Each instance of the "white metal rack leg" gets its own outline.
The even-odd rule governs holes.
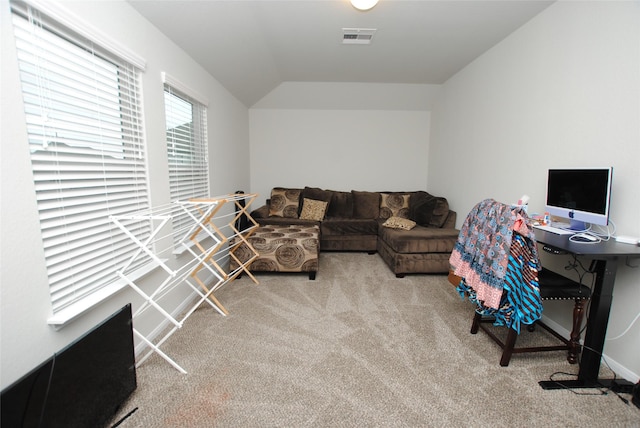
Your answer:
[[[213,294],[244,271],[258,285],[258,280],[249,272],[249,265],[259,256],[247,239],[259,225],[250,217],[248,209],[257,196],[256,194],[235,194],[212,198],[181,201],[165,206],[124,215],[111,216],[112,222],[118,226],[139,248],[118,272],[119,276],[142,297],[143,301],[133,314],[134,324],[133,333],[151,349],[137,361],[137,367],[155,352],[183,374],[187,372],[159,348],[165,341],[181,327],[188,317],[205,301],[224,317],[229,313]],[[169,330],[155,342],[135,328],[135,319],[149,308],[157,310],[170,324]],[[163,306],[163,300],[175,287],[190,287],[198,297],[178,319]],[[137,283],[132,274],[136,268],[148,264],[153,264],[165,270],[166,278],[150,292],[146,291]],[[245,243],[255,254],[246,262],[240,263],[234,253],[240,243]],[[149,222],[152,232],[144,239],[137,238],[134,231],[141,222]],[[240,266],[229,273],[225,270],[222,262],[232,256]],[[235,226],[243,215],[249,220],[249,226],[242,231]],[[232,214],[222,214],[222,208],[229,202],[234,202]],[[179,218],[183,226],[178,230],[172,230],[173,221]],[[177,248],[167,244],[169,238]],[[168,229],[172,232],[163,235]],[[176,250],[180,255],[175,257]]]

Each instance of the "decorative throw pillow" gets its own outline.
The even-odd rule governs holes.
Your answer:
[[[380,218],[384,219],[394,217],[409,218],[410,194],[392,193],[381,193],[380,214]]]
[[[356,191],[352,190],[353,200],[353,217],[361,219],[375,219],[379,218],[380,200],[380,195],[378,192]]]
[[[333,193],[332,191],[328,190],[324,190],[320,188],[315,188],[306,186],[302,191],[302,198],[313,199],[313,200],[324,201],[330,203]]]
[[[271,193],[269,208],[269,216],[289,218],[298,218],[298,210],[299,200],[302,189],[294,189],[290,188],[274,187]]]
[[[328,204],[327,202],[304,198],[303,201],[303,207],[300,215],[300,219],[309,220],[321,221],[324,217],[327,209]]]
[[[409,218],[413,220],[418,224],[426,227],[430,226],[431,219],[436,203],[435,197],[424,191],[417,191],[411,195],[410,202],[410,214]]]
[[[434,210],[431,217],[430,224],[431,226],[441,228],[446,221],[449,214],[449,207],[448,202],[446,198],[440,197],[435,197],[436,201]]]
[[[446,198],[433,196],[426,192],[422,191],[418,191],[411,195],[410,202],[410,213],[409,218],[415,221],[421,226],[441,228],[444,224],[449,213],[449,206]]]
[[[336,191],[332,191],[333,195],[329,206],[327,212],[327,217],[342,218],[353,218],[353,197],[352,192]]]
[[[410,230],[416,226],[416,222],[406,218],[392,216],[386,220],[383,224],[383,226],[391,228],[399,229]]]
[[[332,198],[333,192],[326,190],[306,186],[302,191],[300,198],[302,202],[305,198],[308,199],[327,202],[327,212],[329,208]],[[303,207],[301,203],[299,209],[301,213]]]

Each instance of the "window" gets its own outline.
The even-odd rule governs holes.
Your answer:
[[[191,91],[170,77],[165,75],[164,95],[166,122],[166,133],[169,167],[170,193],[172,202],[194,198],[209,198],[209,178],[207,152],[206,102],[198,101],[195,97],[185,94]],[[174,231],[180,231],[191,224],[188,215],[174,217],[173,222]],[[180,233],[173,233],[177,243],[180,238]]]
[[[111,222],[109,216],[147,208],[148,200],[145,151],[142,133],[138,79],[140,69],[22,2],[12,2],[12,8],[30,152],[53,311],[55,315],[77,304],[85,306],[119,282],[117,271],[138,247]],[[149,234],[149,227],[143,225],[136,232],[141,240]]]

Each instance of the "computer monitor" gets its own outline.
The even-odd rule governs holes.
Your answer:
[[[612,185],[613,167],[602,168],[549,169],[548,173],[546,205],[546,210],[550,215],[564,218],[569,220],[571,230],[584,230],[588,228],[588,224],[606,226],[609,222],[610,198]]]

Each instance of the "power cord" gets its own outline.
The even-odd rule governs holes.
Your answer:
[[[577,273],[579,280],[579,285],[584,285],[583,280],[586,274],[591,274],[592,276],[591,284],[589,287],[592,291],[595,284],[595,273],[594,262],[587,270],[575,254],[573,254],[572,258],[564,268],[568,271],[573,271]],[[608,341],[619,339],[625,335],[640,318],[640,313],[639,311],[631,322],[624,330],[623,332],[614,337],[605,339]],[[589,299],[585,311],[585,319],[588,319],[591,305],[591,299]],[[582,335],[586,329],[586,325],[581,328],[580,334]]]
[[[570,260],[564,268],[567,271],[574,271],[578,276],[578,283],[581,285],[585,285],[583,281],[585,275],[590,274],[592,275],[592,279],[590,288],[592,291],[595,281],[595,267],[593,263],[587,270],[584,266],[581,261],[576,254],[572,254],[572,260]]]
[[[618,378],[615,372],[608,363],[603,353],[598,352],[592,348],[583,345],[583,349],[587,349],[599,355],[601,360],[613,374],[613,378],[611,382],[611,385],[607,387],[601,386],[605,388],[605,394],[609,391],[615,394],[621,401],[627,405],[630,405],[630,401],[624,397],[621,396],[619,392],[614,390],[613,387],[615,385]],[[628,392],[631,393],[631,391]]]
[[[589,223],[588,227],[582,230],[575,230],[575,234],[569,237],[569,241],[576,243],[592,244],[609,241],[614,236],[617,229],[614,222],[610,218],[608,226],[594,225]]]
[[[640,312],[639,312],[632,321],[623,332],[616,336],[612,338],[608,339],[605,339],[610,341],[612,340],[616,340],[619,339],[625,335],[631,328],[640,317]]]
[[[558,375],[572,376],[578,378],[577,374],[559,371],[553,373],[549,376],[549,380],[555,383],[563,389],[567,390],[577,395],[589,395],[593,396],[604,395],[608,395],[610,392],[614,394],[626,405],[630,405],[630,400],[622,396],[619,392],[614,390],[613,387],[616,384],[617,376],[606,360],[603,354],[598,352],[591,348],[583,345],[583,349],[587,349],[599,355],[602,361],[613,374],[613,378],[610,386],[600,385],[595,385],[591,388],[596,390],[599,392],[579,392],[575,389],[562,384],[561,380],[553,378]]]
[[[581,261],[576,254],[572,254],[572,258],[564,268],[565,270],[577,272],[578,280],[578,286],[586,285],[590,290],[591,294],[595,285],[595,266],[593,261],[588,269],[584,267]],[[584,319],[588,319],[590,312],[592,299],[589,298],[585,308]],[[584,284],[584,278],[587,274],[591,274],[591,285]],[[579,333],[581,338],[586,329],[587,326],[585,322]]]
[[[600,238],[604,241],[608,241],[616,234],[617,228],[613,220],[609,219],[609,225],[605,226],[595,225],[590,224],[587,230],[587,232],[591,233],[596,236]],[[598,228],[595,231],[594,228]]]
[[[577,378],[576,374],[559,371],[553,373],[549,376],[549,380],[562,387],[562,389],[568,390],[577,395],[606,395],[610,392],[614,393],[623,403],[630,406],[630,400],[624,397],[617,391],[613,389],[616,384],[617,376],[615,372],[608,363],[603,354],[581,343],[581,348],[589,350],[599,355],[601,360],[613,374],[613,379],[610,386],[601,385],[592,387],[599,392],[579,392],[572,388],[561,383],[560,380],[555,379],[556,375],[574,376]],[[596,278],[596,264],[594,259],[588,269],[584,267],[583,263],[576,254],[572,254],[572,259],[565,265],[564,269],[568,271],[574,271],[578,277],[578,282],[580,286],[584,285],[584,279],[587,274],[592,274],[591,284],[589,287],[592,291],[594,287]],[[638,313],[631,323],[622,333],[615,337],[607,340],[615,340],[623,337],[640,318],[640,313]],[[592,300],[589,298],[585,312],[585,318],[588,319],[591,307]],[[581,338],[587,327],[586,322],[579,333]],[[581,351],[578,355],[579,363],[583,355]],[[612,233],[608,233],[606,240],[610,239]],[[639,388],[637,384],[634,388]],[[633,391],[628,392],[633,395]]]
[[[603,395],[607,395],[607,390],[595,387],[591,389],[596,389],[600,393],[590,392],[580,392],[573,388],[569,387],[565,385],[560,382],[565,379],[554,379],[554,376],[559,375],[572,376],[577,379],[578,375],[576,374],[560,371],[556,371],[549,376],[549,380],[555,383],[563,389],[571,392],[577,395],[587,395],[592,396]]]
[[[42,408],[40,411],[40,415],[38,425],[38,427],[42,427],[46,425],[44,420],[46,405],[48,401],[54,372],[56,361],[56,354],[54,353],[52,360],[51,367],[44,396]]]

